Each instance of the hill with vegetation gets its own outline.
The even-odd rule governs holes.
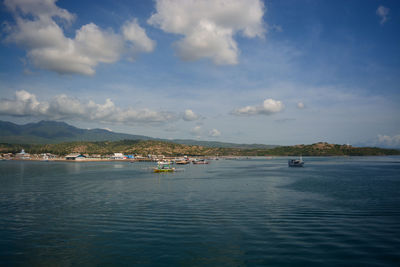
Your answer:
[[[92,142],[97,141],[116,141],[128,139],[137,140],[149,140],[154,138],[145,136],[111,132],[104,129],[81,129],[70,125],[64,122],[48,121],[41,121],[37,123],[29,123],[24,125],[20,125],[4,121],[0,121],[0,143],[23,144],[54,144],[63,142],[84,141]]]
[[[252,155],[263,156],[267,155],[274,156],[338,156],[372,156],[395,155],[400,155],[400,150],[394,149],[386,149],[375,147],[355,147],[347,145],[331,144],[324,142],[314,143],[316,144],[307,145],[281,146],[266,150],[260,149],[245,150],[241,152],[245,155]]]
[[[276,145],[256,144],[242,144],[232,143],[213,141],[204,141],[185,139],[172,139],[174,140],[169,140],[174,143],[181,144],[200,146],[210,147],[217,148],[230,148],[249,149],[268,149],[276,147],[279,147]]]
[[[212,155],[228,155],[230,154],[237,155],[238,149],[220,148],[213,148],[202,146],[194,146],[162,141],[150,140],[124,140],[122,141],[110,141],[88,142],[69,142],[57,144],[27,144],[23,145],[17,144],[0,144],[0,153],[15,153],[19,152],[23,149],[27,152],[32,154],[49,153],[60,155],[65,155],[71,153],[77,153],[94,154],[107,155],[115,153],[133,154],[146,155],[150,154],[154,155],[177,156],[189,155],[189,156]]]
[[[362,156],[385,155],[400,155],[400,150],[371,147],[354,147],[350,146],[324,143],[319,143],[308,145],[285,146],[268,149],[246,149],[236,148],[210,147],[193,145],[177,144],[172,142],[168,142],[155,140],[123,140],[121,141],[78,142],[68,142],[57,144],[0,144],[0,153],[16,153],[23,149],[27,152],[32,154],[49,153],[60,155],[65,155],[71,153],[109,155],[115,153],[136,154],[145,156],[149,154],[155,155],[176,156],[181,156],[185,155],[192,156],[301,156]]]
[[[0,143],[21,144],[55,144],[65,142],[87,142],[110,141],[135,140],[153,140],[173,142],[174,143],[187,145],[220,148],[230,148],[253,149],[253,148],[266,149],[276,147],[272,145],[256,144],[240,144],[210,141],[203,141],[184,139],[169,140],[149,137],[148,136],[127,134],[114,132],[103,129],[81,129],[70,125],[64,122],[50,121],[41,121],[37,123],[31,123],[23,125],[20,125],[4,121],[0,121]]]

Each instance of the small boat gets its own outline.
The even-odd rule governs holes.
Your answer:
[[[158,162],[158,164],[156,168],[154,168],[154,172],[156,173],[167,172],[174,172],[175,170],[175,168],[172,168],[170,163],[166,162]]]
[[[300,159],[290,159],[288,162],[288,166],[291,167],[303,167],[304,163],[304,161],[303,161],[301,156],[300,155]]]
[[[171,161],[164,160],[162,161],[158,161],[157,164],[160,165],[171,165]]]
[[[194,161],[193,160],[193,164],[209,164],[209,162],[204,159],[198,159]]]
[[[190,161],[186,160],[179,160],[181,161],[177,161],[174,163],[181,165],[185,165],[190,163]]]

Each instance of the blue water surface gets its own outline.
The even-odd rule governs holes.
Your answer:
[[[176,166],[181,169],[174,173],[152,173],[153,163],[105,162],[56,162],[0,161],[0,265],[9,266],[253,266],[399,266],[400,259],[400,157],[347,157],[305,158],[305,168],[288,168],[286,157],[270,159],[260,158],[240,160],[218,160],[206,165],[194,165]]]

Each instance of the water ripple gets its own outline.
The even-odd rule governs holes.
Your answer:
[[[213,162],[208,167],[185,166],[185,171],[168,175],[156,175],[146,170],[151,164],[119,164],[103,163],[73,164],[57,163],[46,165],[28,162],[22,163],[10,162],[3,165],[0,183],[0,262],[7,265],[157,265],[161,263],[168,265],[258,266],[263,265],[309,265],[393,266],[400,261],[398,250],[400,246],[400,199],[397,192],[400,188],[398,169],[393,158],[373,162],[369,159],[318,159],[313,164],[312,159],[307,159],[307,167],[298,171],[287,168],[286,163],[276,159],[267,162],[259,160]]]

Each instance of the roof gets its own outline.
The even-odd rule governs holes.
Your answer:
[[[67,157],[69,158],[76,157],[74,158],[79,157],[86,157],[84,155],[77,153],[72,153],[65,156],[67,159]]]

